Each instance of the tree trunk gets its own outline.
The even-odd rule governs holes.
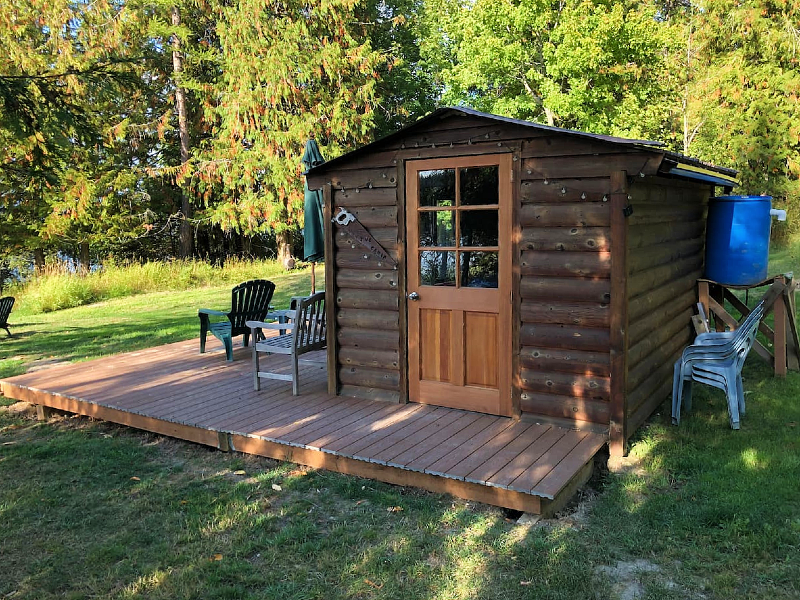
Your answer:
[[[547,121],[548,126],[552,126],[551,127],[555,126],[555,115],[552,109],[545,107],[544,109]]]
[[[248,259],[252,258],[252,236],[246,235],[242,235],[241,240],[241,250],[243,258]]]
[[[35,248],[33,252],[34,262],[34,269],[36,274],[43,274],[45,267],[45,254],[43,248]]]
[[[295,264],[295,260],[292,256],[291,251],[291,236],[290,231],[286,230],[276,234],[278,261],[284,268],[288,270],[293,268]]]
[[[178,123],[180,142],[181,165],[185,165],[189,159],[189,150],[190,146],[186,104],[186,94],[184,89],[180,84],[180,75],[183,69],[183,59],[180,39],[176,33],[172,38],[173,54],[173,65],[175,85],[176,110],[178,118]],[[182,219],[180,225],[179,235],[180,239],[179,256],[184,259],[191,258],[193,237],[191,224],[189,220],[191,216],[191,208],[188,195],[182,186],[180,190],[181,198],[181,207]],[[178,6],[172,6],[171,15],[172,24],[177,27],[181,24],[180,10]]]
[[[88,242],[81,242],[79,248],[79,267],[81,275],[87,275],[90,270],[90,247]]]

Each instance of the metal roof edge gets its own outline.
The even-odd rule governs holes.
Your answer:
[[[709,182],[726,187],[739,186],[739,181],[736,177],[739,171],[709,164],[694,158],[688,157],[666,149],[664,142],[623,138],[556,127],[482,112],[467,107],[449,106],[439,108],[408,125],[383,137],[310,169],[306,174],[313,176],[354,158],[368,153],[375,148],[402,136],[434,120],[457,114],[468,115],[527,128],[603,142],[620,146],[631,147],[641,151],[660,153],[664,158],[658,172],[663,175],[671,175],[690,179]]]
[[[463,112],[467,114],[525,127],[561,134],[565,134],[617,144],[642,146],[648,150],[662,149],[665,145],[663,142],[650,140],[640,140],[593,133],[547,125],[534,122],[486,113],[465,107],[447,107],[448,109]]]
[[[667,152],[660,168],[661,173],[689,179],[707,182],[726,187],[735,187],[740,185],[740,180],[735,176],[739,175],[737,170],[709,164],[694,158],[688,157],[672,152]]]

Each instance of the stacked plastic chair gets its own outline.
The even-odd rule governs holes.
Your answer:
[[[726,393],[730,421],[732,429],[740,429],[740,416],[745,414],[745,403],[741,375],[742,368],[746,358],[755,340],[760,321],[764,314],[764,301],[761,301],[740,325],[736,330],[728,332],[712,332],[698,335],[693,344],[685,349],[680,359],[675,363],[674,372],[672,404],[672,419],[674,424],[679,424],[684,391],[686,391],[685,405],[688,411],[691,407],[691,385],[693,380],[718,388]]]

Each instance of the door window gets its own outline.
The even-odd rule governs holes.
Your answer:
[[[498,166],[464,168],[423,170],[418,172],[419,200],[418,210],[419,268],[420,284],[430,286],[449,286],[459,288],[498,288],[499,217],[499,177]]]

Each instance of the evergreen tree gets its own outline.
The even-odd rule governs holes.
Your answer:
[[[94,193],[125,176],[114,162],[110,134],[124,98],[129,106],[138,84],[135,66],[139,57],[134,43],[139,21],[136,13],[112,2],[22,0],[0,15],[0,41],[5,51],[0,57],[0,136],[5,152],[0,171],[1,237],[9,239],[2,251],[34,250],[39,264],[45,248],[80,252],[82,267],[88,268],[88,245],[93,237],[105,237],[115,230],[112,220],[119,224],[120,215],[133,213],[133,198],[123,186],[112,193]],[[130,200],[126,203],[120,201],[120,195]]]
[[[363,7],[359,0],[282,1],[242,0],[223,9],[217,28],[221,49],[221,77],[214,91],[215,104],[212,135],[195,159],[193,173],[195,188],[206,203],[210,217],[224,228],[249,234],[269,230],[276,232],[281,262],[290,258],[292,236],[300,224],[303,202],[301,158],[305,141],[314,136],[328,159],[369,140],[374,124],[378,70],[388,59],[371,48],[367,33],[368,24],[353,18]]]

